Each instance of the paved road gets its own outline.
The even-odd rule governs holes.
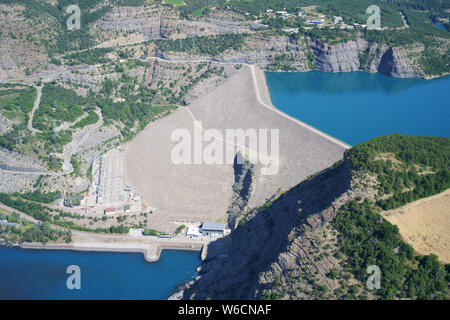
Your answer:
[[[206,238],[200,239],[193,239],[189,237],[181,235],[171,238],[160,238],[156,236],[148,236],[136,237],[120,234],[105,234],[72,230],[71,229],[73,242],[69,244],[49,244],[48,248],[61,249],[72,249],[94,251],[118,251],[143,252],[147,260],[154,261],[159,258],[159,252],[162,248],[185,249],[191,249],[200,250],[204,245],[209,243],[210,239]],[[34,223],[42,222],[20,211],[0,203],[0,209],[10,213],[15,212],[19,214],[21,218]],[[26,247],[33,248],[41,248],[41,245],[26,244]],[[68,230],[66,228],[51,224],[52,229],[61,229]]]

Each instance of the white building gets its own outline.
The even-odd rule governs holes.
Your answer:
[[[321,18],[317,18],[319,19],[306,19],[305,22],[311,24],[323,24],[325,20]]]
[[[132,237],[139,237],[143,236],[143,229],[139,229],[131,228],[130,227],[128,235]]]
[[[111,206],[116,206],[122,204],[125,200],[126,196],[123,185],[123,153],[121,149],[114,149],[101,156],[99,160],[98,160],[93,163],[99,167],[97,168],[93,168],[94,180],[97,185],[95,189],[97,194],[97,203],[102,205]]]
[[[201,233],[199,228],[198,227],[190,226],[189,225],[186,235],[190,237],[196,237],[194,238],[202,237],[202,233]]]
[[[203,236],[209,236],[210,238],[221,237],[228,235],[231,231],[226,225],[227,224],[221,223],[203,222],[201,227],[200,229]]]

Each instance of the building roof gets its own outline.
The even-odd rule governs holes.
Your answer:
[[[131,236],[143,236],[143,231],[144,231],[143,229],[131,228],[130,227],[128,235]]]
[[[202,234],[200,232],[198,227],[189,226],[187,231],[186,235],[191,236],[189,235],[197,236],[201,236]]]
[[[226,228],[224,223],[205,222],[204,222],[203,221],[201,230],[219,231],[224,231],[225,229]]]

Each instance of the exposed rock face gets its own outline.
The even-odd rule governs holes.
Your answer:
[[[231,204],[228,210],[228,225],[233,229],[235,228],[238,222],[240,216],[246,208],[249,200],[251,196],[253,177],[252,170],[253,166],[248,162],[247,163],[239,151],[235,158],[233,166],[234,171],[235,175],[235,181],[233,187],[233,196],[231,200]]]
[[[162,11],[151,9],[147,9],[128,7],[122,7],[120,8],[115,8],[101,19],[97,22],[97,26],[105,30],[135,31],[138,31],[145,35],[148,39],[156,39],[162,37],[162,25],[161,21],[162,17]]]
[[[355,180],[345,160],[338,165],[326,170],[294,187],[283,195],[268,208],[259,212],[249,221],[232,232],[229,237],[213,242],[210,246],[222,248],[224,253],[207,258],[200,271],[201,277],[183,291],[183,299],[203,299],[210,297],[217,299],[253,299],[262,297],[300,299],[308,299],[317,298],[316,285],[324,285],[332,290],[339,287],[338,280],[327,276],[332,269],[341,270],[338,258],[330,254],[319,257],[322,253],[333,250],[336,246],[336,236],[327,227],[342,205],[360,195],[364,191],[354,188]],[[284,295],[271,296],[271,291],[278,286],[283,286]],[[348,282],[357,283],[352,277]]]
[[[384,54],[381,59],[378,68],[378,72],[386,74],[395,77],[405,78],[416,77],[420,77],[421,75],[417,70],[411,63],[407,56],[405,50],[400,48],[389,48]]]
[[[171,9],[150,6],[145,8],[135,7],[121,7],[115,8],[101,19],[96,25],[104,30],[127,31],[138,31],[148,39],[175,38],[183,38],[187,36],[192,36],[211,35],[229,33],[241,33],[250,30],[246,23],[231,21],[225,21],[212,18],[208,18],[200,20],[188,20],[180,18],[178,13]]]
[[[378,72],[395,77],[405,78],[410,77],[420,77],[422,76],[407,55],[407,50],[403,48],[393,48],[384,44],[374,43],[370,43],[360,37],[355,40],[352,40],[345,43],[340,43],[335,45],[331,45],[315,40],[310,40],[309,45],[311,50],[314,55],[314,64],[318,70],[329,72],[344,72],[361,70],[369,72]]]
[[[38,160],[28,155],[14,151],[10,151],[0,147],[0,169],[14,170],[19,171],[40,171],[45,172],[45,168],[40,164]]]
[[[373,73],[378,72],[379,66],[381,62],[381,60],[384,54],[389,48],[390,47],[384,44],[374,43],[368,43],[368,47],[360,54],[366,56],[366,60],[363,64],[362,69],[368,72]]]
[[[330,45],[313,39],[310,43],[310,47],[315,57],[314,62],[315,65],[318,70],[329,72],[345,72],[359,70],[360,68],[359,53],[367,48],[367,42],[364,40],[351,41],[334,45]]]
[[[24,17],[25,7],[18,5],[12,5],[0,4],[0,25],[2,28],[0,35],[0,81],[22,76],[27,72],[38,69],[45,64],[47,57],[34,42],[28,40],[27,37],[40,29],[40,25],[35,25]]]
[[[272,71],[269,67],[273,62],[275,58],[285,55],[285,60],[280,61],[279,67],[288,65],[290,71],[304,72],[310,70],[305,53],[305,46],[307,45],[313,56],[315,68],[321,71],[334,72],[366,71],[371,73],[380,72],[395,77],[405,78],[412,77],[422,77],[422,75],[408,55],[408,49],[398,47],[392,48],[387,45],[378,43],[370,43],[362,38],[333,45],[327,44],[314,39],[309,39],[307,44],[300,40],[294,40],[287,36],[278,35],[265,39],[252,36],[248,38],[242,50],[226,52],[218,57],[196,57],[202,59],[233,63],[241,63],[256,64],[260,67]],[[159,52],[159,58],[174,60],[185,60],[190,58],[187,54],[168,52]]]

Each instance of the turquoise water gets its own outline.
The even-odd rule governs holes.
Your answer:
[[[196,269],[200,264],[199,252],[164,250],[159,261],[151,263],[146,262],[142,254],[136,253],[117,253],[93,252],[26,250],[15,248],[0,247],[0,299],[166,299],[176,291],[176,286],[181,283],[192,279],[196,274]],[[79,265],[81,272],[81,290],[67,290],[66,282],[70,274],[66,274],[68,265]]]
[[[426,81],[421,79],[402,79],[394,78],[381,74],[371,74],[364,72],[334,73],[334,74],[317,71],[312,71],[304,73],[265,73],[273,104],[282,111],[327,133],[351,145],[356,144],[377,136],[395,133],[429,136],[450,136],[450,77]]]

